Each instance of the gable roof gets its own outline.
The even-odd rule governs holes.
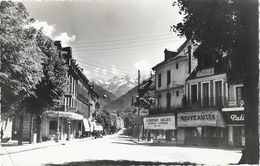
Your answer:
[[[177,52],[170,51],[169,52],[166,48],[164,52],[166,55],[167,53],[172,55],[171,56],[170,58],[163,61],[157,64],[156,66],[152,67],[152,70],[156,70],[158,67],[163,66],[163,65],[175,60],[179,59],[186,56],[180,55],[179,55],[182,50],[183,50],[190,40],[186,40],[177,50]]]

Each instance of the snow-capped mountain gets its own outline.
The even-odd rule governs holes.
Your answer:
[[[120,77],[117,76],[107,80],[103,80],[101,79],[95,80],[95,83],[105,89],[112,93],[116,96],[119,97],[121,96],[137,85],[137,78],[133,78],[127,75],[126,76]]]

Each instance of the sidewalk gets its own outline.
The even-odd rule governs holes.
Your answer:
[[[38,149],[51,147],[63,145],[79,142],[81,142],[93,139],[93,137],[89,137],[85,138],[77,139],[71,139],[70,141],[62,140],[58,141],[60,142],[56,142],[53,140],[48,141],[40,143],[32,144],[27,143],[29,142],[23,142],[23,145],[17,145],[18,141],[16,140],[11,140],[6,143],[1,143],[0,154],[0,156],[10,154],[17,153],[34,150]]]
[[[151,141],[143,140],[140,138],[138,143],[138,139],[133,137],[129,137],[130,141],[131,141],[138,145],[156,146],[170,146],[181,147],[198,148],[216,149],[230,150],[233,151],[231,150],[235,150],[238,151],[236,150],[242,151],[243,148],[241,147],[223,147],[207,146],[195,146],[183,145],[177,144],[173,142],[155,142]]]

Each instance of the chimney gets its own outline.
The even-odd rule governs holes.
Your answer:
[[[169,54],[169,52],[166,48],[164,51],[165,57],[165,61],[166,61],[171,58],[171,54]]]

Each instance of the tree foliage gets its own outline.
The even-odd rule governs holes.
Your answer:
[[[223,52],[227,53],[232,65],[232,63],[236,61],[242,65],[244,70],[242,74],[244,86],[243,91],[243,96],[245,103],[245,129],[246,143],[244,152],[241,159],[240,163],[246,163],[255,164],[259,162],[259,151],[258,128],[258,80],[259,76],[258,59],[258,0],[252,0],[248,1],[240,0],[178,0],[173,4],[179,6],[180,14],[184,14],[183,22],[173,26],[172,27],[174,31],[179,33],[180,36],[185,36],[190,39],[191,37],[194,42],[202,43],[207,48],[215,51],[223,55]]]
[[[36,41],[37,45],[40,49],[43,54],[43,60],[42,64],[43,68],[43,75],[44,75],[38,84],[37,84],[35,90],[34,88],[35,95],[32,95],[27,99],[29,108],[33,114],[41,114],[44,108],[53,106],[55,100],[59,100],[62,95],[64,94],[66,86],[68,85],[67,74],[68,68],[64,58],[61,54],[57,47],[54,45],[54,41],[49,38],[42,33],[42,30],[39,30],[36,37]]]
[[[21,102],[23,98],[32,94],[34,94],[32,90],[41,79],[43,75],[42,68],[42,54],[40,50],[36,44],[36,29],[28,26],[33,20],[28,18],[29,16],[27,11],[23,4],[19,2],[5,1],[0,1],[0,17],[1,21],[0,26],[0,35],[1,65],[1,69],[0,76],[2,92],[2,112],[10,114],[11,110],[15,110],[16,106]]]

